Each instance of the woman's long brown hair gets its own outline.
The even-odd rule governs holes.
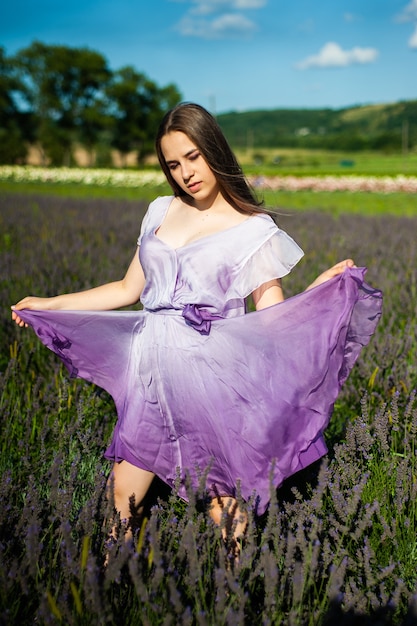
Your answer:
[[[170,132],[176,131],[183,132],[196,146],[214,174],[224,197],[235,209],[242,213],[249,214],[264,212],[263,203],[258,200],[249,185],[236,158],[215,118],[205,109],[201,106],[193,103],[181,103],[166,114],[161,123],[156,138],[156,150],[161,167],[175,195],[180,196],[186,202],[191,202],[190,198],[175,181],[172,176],[161,149],[161,139]]]

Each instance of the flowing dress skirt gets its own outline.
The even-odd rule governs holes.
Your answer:
[[[353,268],[317,287],[263,310],[228,319],[212,320],[209,334],[203,335],[186,322],[180,311],[171,309],[156,312],[22,311],[18,314],[32,326],[42,342],[62,359],[71,374],[96,384],[112,394],[118,413],[118,421],[106,456],[115,461],[126,460],[157,475],[171,486],[187,472],[195,484],[207,469],[206,487],[210,495],[235,495],[238,481],[243,499],[255,495],[257,512],[263,513],[270,498],[271,476],[275,486],[326,453],[323,435],[339,392],[361,350],[369,341],[381,314],[382,294],[364,283],[364,268]],[[185,483],[180,483],[179,496],[187,498]]]

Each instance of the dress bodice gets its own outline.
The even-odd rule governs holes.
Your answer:
[[[146,282],[141,298],[142,305],[148,310],[171,309],[182,309],[189,304],[196,304],[224,317],[232,317],[244,313],[245,298],[264,282],[286,275],[303,255],[301,248],[282,230],[278,228],[270,216],[266,214],[257,214],[236,225],[216,233],[204,236],[181,247],[174,249],[159,239],[156,232],[163,221],[173,197],[168,196],[158,198],[151,204],[142,224],[141,233],[138,242],[140,246],[140,260],[145,274]]]

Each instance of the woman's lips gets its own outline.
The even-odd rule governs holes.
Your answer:
[[[191,183],[193,184],[188,185],[188,190],[194,193],[200,189],[202,183],[201,182],[197,182],[195,183]]]

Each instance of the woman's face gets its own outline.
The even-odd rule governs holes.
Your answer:
[[[171,176],[183,191],[193,199],[196,206],[206,206],[214,201],[220,193],[220,189],[216,178],[212,171],[197,147],[189,138],[185,133],[178,131],[171,131],[162,137],[161,142],[161,149],[166,163],[170,170]]]

